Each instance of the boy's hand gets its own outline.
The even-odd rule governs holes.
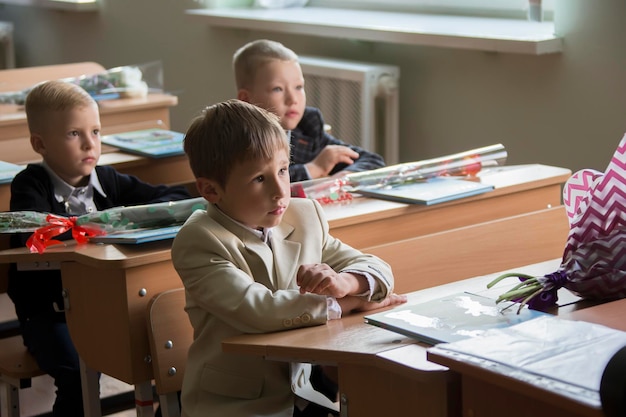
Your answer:
[[[354,312],[361,311],[361,312],[407,303],[407,295],[392,293],[385,299],[380,302],[367,301],[359,297],[351,296],[336,300],[342,308],[343,316]]]
[[[312,179],[326,177],[338,163],[343,163],[350,165],[359,157],[359,154],[346,146],[340,145],[328,145],[318,154],[314,160],[306,164],[309,173]]]
[[[358,276],[350,273],[338,273],[326,264],[304,264],[299,267],[297,274],[297,283],[300,287],[300,293],[304,293],[309,292],[317,294],[331,296],[337,298],[342,298],[351,294],[358,294],[367,290],[367,280],[363,277]]]

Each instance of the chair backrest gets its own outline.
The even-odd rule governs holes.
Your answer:
[[[187,314],[184,309],[185,303],[185,293],[183,288],[178,288],[159,293],[149,302],[147,318],[148,322],[148,332],[156,391],[160,396],[181,391],[183,377],[186,365],[188,349],[193,339],[193,330]]]
[[[403,293],[445,284],[463,279],[497,272],[562,257],[569,230],[569,226],[564,206],[557,207],[496,220],[377,246],[362,249],[363,252],[376,255],[390,264],[394,273],[396,292]]]
[[[44,81],[49,80],[97,74],[107,70],[101,65],[94,62],[80,62],[65,64],[40,66],[0,70],[0,92],[17,92],[31,87],[35,84]]]
[[[0,264],[0,294],[7,292],[8,282],[8,276],[9,264]],[[0,250],[9,249],[10,245],[9,241],[10,235],[8,234],[0,234]]]

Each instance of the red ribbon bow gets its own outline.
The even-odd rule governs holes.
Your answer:
[[[45,249],[50,246],[63,243],[53,238],[62,234],[69,230],[72,230],[72,236],[79,244],[86,243],[89,237],[107,234],[102,230],[90,227],[81,226],[76,224],[77,217],[64,217],[51,214],[47,214],[46,220],[49,224],[34,231],[25,244],[31,252],[43,253]]]

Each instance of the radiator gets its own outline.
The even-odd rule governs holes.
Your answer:
[[[389,65],[300,55],[300,62],[305,80],[305,86],[307,105],[317,107],[322,111],[325,121],[329,125],[332,135],[343,141],[380,154],[384,157],[387,165],[399,163],[399,100],[398,95],[399,67]]]

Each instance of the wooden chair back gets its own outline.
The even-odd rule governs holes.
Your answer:
[[[147,318],[148,322],[148,332],[156,391],[159,396],[162,413],[164,417],[176,417],[180,415],[180,408],[178,398],[178,393],[181,389],[187,360],[187,351],[193,339],[193,329],[184,308],[185,304],[185,293],[183,288],[178,288],[159,293],[149,302]]]
[[[17,335],[20,333],[19,325],[12,301],[9,298],[7,293],[8,287],[8,276],[9,264],[0,264],[0,339]],[[10,245],[9,240],[10,234],[0,234],[0,250],[8,249]]]
[[[0,264],[0,294],[6,293],[8,285],[8,274],[9,264]],[[0,250],[9,249],[10,245],[9,238],[10,240],[10,234],[0,234]]]
[[[394,272],[396,293],[404,293],[445,284],[467,278],[488,274],[561,257],[563,253],[569,230],[569,226],[564,205],[543,210],[464,227],[363,249],[363,252],[378,256],[390,264]]]
[[[29,67],[0,70],[0,92],[14,92],[21,91],[45,80],[49,80],[97,74],[107,70],[101,65],[94,62],[81,62],[65,64]]]

